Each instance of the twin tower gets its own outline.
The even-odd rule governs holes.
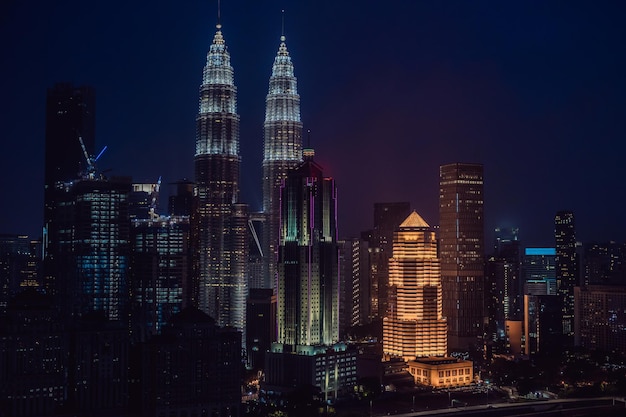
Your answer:
[[[196,121],[195,177],[197,206],[194,211],[194,236],[195,248],[193,300],[199,308],[214,318],[219,325],[245,330],[245,309],[248,290],[248,249],[251,223],[247,204],[240,204],[240,151],[239,128],[240,118],[237,112],[236,88],[229,53],[219,23],[207,56],[200,93],[199,109]],[[257,242],[263,259],[260,275],[261,287],[274,288],[277,269],[277,259],[280,225],[280,187],[288,172],[303,163],[302,136],[302,124],[300,114],[300,101],[294,69],[285,42],[285,37],[281,35],[279,48],[273,65],[266,102],[264,129],[263,185],[263,230]]]

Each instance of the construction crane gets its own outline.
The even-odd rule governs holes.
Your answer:
[[[95,158],[91,157],[88,153],[85,146],[81,135],[78,138],[84,155],[86,160],[87,166],[87,170],[86,174],[89,179],[94,179],[96,169],[95,164],[97,161],[107,149],[106,145]]]

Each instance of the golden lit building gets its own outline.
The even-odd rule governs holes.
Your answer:
[[[425,385],[438,388],[461,386],[469,385],[474,379],[473,370],[473,362],[449,357],[431,357],[427,358],[421,358],[408,362],[408,368],[409,372],[414,378],[415,383],[421,385]]]
[[[440,265],[437,256],[437,242],[434,233],[429,226],[414,210],[394,233],[392,257],[389,262],[389,306],[387,316],[383,321],[383,349],[386,356],[401,357],[406,361],[419,357],[432,356],[444,356],[447,352],[447,330],[446,321],[442,315],[442,290],[440,276]]]

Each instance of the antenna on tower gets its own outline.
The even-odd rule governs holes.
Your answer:
[[[310,160],[315,155],[314,151],[311,147],[311,131],[309,128],[307,131],[307,146],[303,151],[303,156],[305,160]]]
[[[218,5],[217,10],[217,23],[216,27],[217,29],[221,29],[221,1],[219,0],[217,2]]]
[[[284,25],[285,15],[285,11],[284,8],[281,12],[281,19],[282,17],[281,26],[281,41],[284,41],[285,39]]]

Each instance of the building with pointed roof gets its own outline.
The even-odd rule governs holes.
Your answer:
[[[238,205],[240,173],[239,134],[239,116],[237,112],[236,89],[233,69],[230,63],[230,56],[221,30],[222,26],[218,23],[216,32],[207,55],[200,92],[199,109],[196,121],[195,177],[196,181],[197,209],[193,217],[194,227],[195,255],[194,275],[196,280],[194,300],[200,309],[215,319],[219,326],[230,326],[245,332],[245,301],[247,294],[247,283],[246,274],[247,256],[241,252],[246,248],[239,243],[247,238],[238,235],[248,231],[240,227],[242,207]]]
[[[264,125],[263,186],[263,211],[266,216],[266,224],[263,237],[263,250],[266,261],[266,267],[264,288],[274,288],[276,276],[276,266],[280,221],[280,187],[288,172],[299,165],[302,161],[302,124],[300,114],[300,98],[297,91],[297,80],[294,74],[294,68],[285,41],[284,33],[280,39],[280,45],[272,67],[272,72],[269,82],[269,89],[266,99],[266,109]]]
[[[383,351],[387,357],[400,357],[407,361],[420,357],[433,356],[444,356],[447,352],[447,330],[446,321],[442,313],[442,292],[439,260],[437,256],[437,240],[428,223],[414,210],[400,225],[394,234],[392,256],[389,262],[389,304],[388,315],[383,320]]]

